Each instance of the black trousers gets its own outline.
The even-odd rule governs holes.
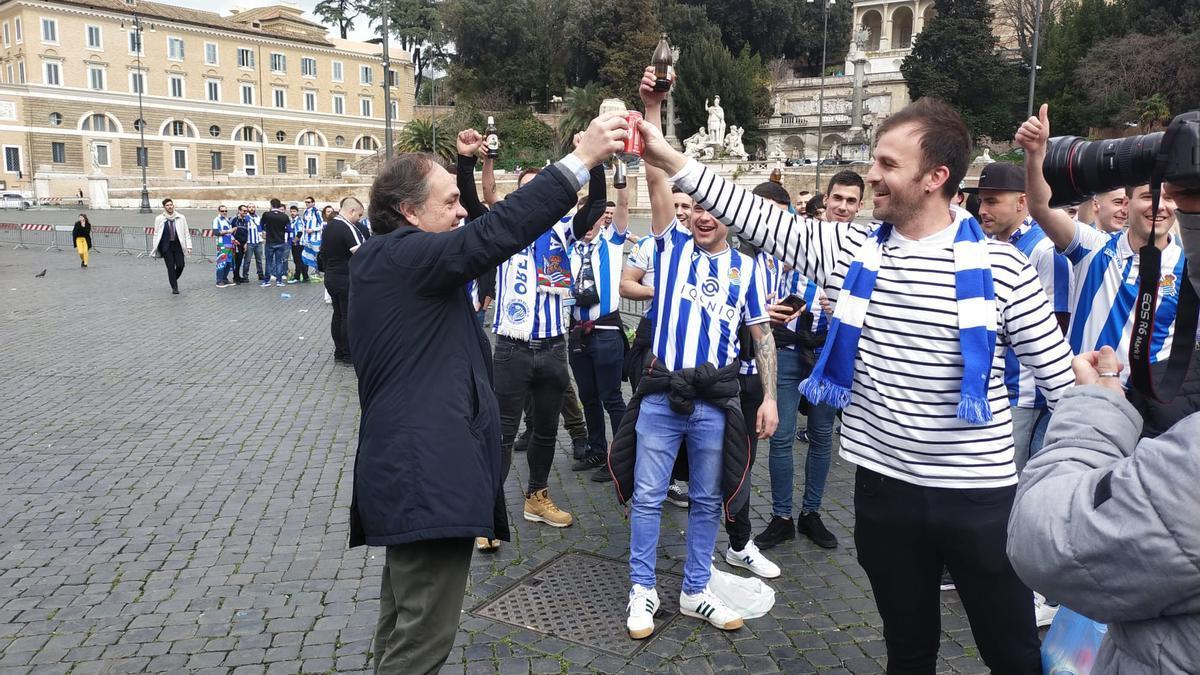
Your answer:
[[[235,281],[244,279],[242,278],[241,273],[243,262],[245,258],[246,252],[243,244],[235,244],[234,249],[234,260],[233,273]]]
[[[347,319],[349,284],[348,275],[325,275],[324,284],[332,299],[331,335],[334,346],[334,358],[349,358],[351,354],[348,339],[348,323]]]
[[[159,252],[166,266],[168,278],[170,286],[173,290],[178,290],[177,280],[181,276],[185,266],[185,256],[181,246],[178,240],[173,242],[169,241],[164,241],[160,242]]]
[[[758,441],[755,424],[758,409],[764,397],[761,379],[758,375],[739,375],[739,382],[741,386],[740,400],[741,408],[749,438],[750,466],[755,462]],[[750,499],[747,499],[745,505],[735,516],[733,521],[725,520],[725,528],[730,540],[731,547],[735,550],[742,550],[752,535],[752,528],[750,516]],[[750,490],[750,478],[748,472],[745,489]]]
[[[943,565],[947,566],[965,608],[982,660],[994,673],[1035,675],[1041,672],[1040,643],[1035,622],[1032,592],[1018,579],[1006,555],[1006,527],[1017,486],[974,489],[933,488],[914,485],[858,467],[854,495],[856,520],[854,536],[860,565],[866,570],[884,625],[889,674],[933,674],[941,636],[940,579]]]
[[[532,402],[531,426],[532,436],[526,452],[529,471],[528,494],[547,487],[548,475],[553,461],[555,441],[564,392],[570,380],[567,363],[566,339],[561,337],[528,342],[501,337],[497,338],[494,355],[494,388],[499,404],[503,458],[506,478],[511,462],[512,451],[527,396]]]
[[[384,567],[381,578],[380,611],[374,642],[375,672],[400,675],[436,673],[445,662],[452,648],[461,616],[461,610],[469,573],[474,541],[469,538],[427,540],[387,547]]]
[[[295,273],[293,277],[296,280],[301,280],[308,281],[309,277],[308,270],[302,259],[303,246],[292,246],[291,251]]]

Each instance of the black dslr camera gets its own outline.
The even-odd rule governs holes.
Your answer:
[[[1055,208],[1077,203],[1092,195],[1122,187],[1146,184],[1157,178],[1189,190],[1200,190],[1200,109],[1182,114],[1173,119],[1166,131],[1123,138],[1089,141],[1073,136],[1062,136],[1049,139],[1046,157],[1043,164],[1043,173],[1052,190],[1051,206]]]

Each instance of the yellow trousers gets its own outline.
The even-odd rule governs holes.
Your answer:
[[[89,261],[89,251],[86,238],[78,237],[75,240],[75,245],[79,256],[84,266],[87,266]]]

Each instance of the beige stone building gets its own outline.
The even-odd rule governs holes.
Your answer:
[[[385,138],[382,47],[328,36],[325,27],[303,18],[299,9],[280,5],[223,15],[139,0],[7,0],[0,3],[0,179],[4,189],[34,191],[40,196],[74,196],[77,189],[86,190],[87,177],[140,178],[142,160],[151,179],[198,183],[277,178],[332,178],[381,149]],[[413,118],[413,67],[405,51],[393,48],[391,97],[395,130]]]

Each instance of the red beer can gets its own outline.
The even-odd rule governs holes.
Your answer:
[[[644,148],[644,142],[640,131],[639,124],[642,120],[643,116],[640,112],[634,111],[628,111],[626,117],[629,127],[629,132],[624,144],[624,154],[629,155],[642,156]]]

